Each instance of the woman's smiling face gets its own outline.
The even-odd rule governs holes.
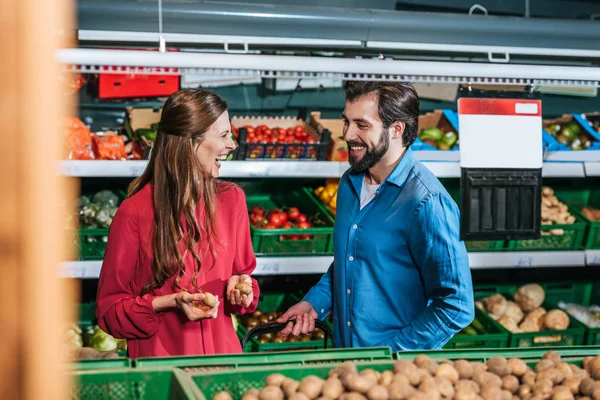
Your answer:
[[[225,160],[229,153],[236,149],[236,145],[231,135],[231,129],[228,112],[226,110],[209,128],[206,132],[202,141],[197,146],[196,153],[202,167],[203,174],[207,177],[218,178],[221,165],[220,161]]]

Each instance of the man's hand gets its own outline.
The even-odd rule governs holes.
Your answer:
[[[296,323],[289,322],[285,328],[281,332],[281,336],[286,337],[291,334],[298,337],[301,334],[306,334],[312,332],[315,327],[315,320],[317,319],[318,315],[311,304],[306,301],[301,301],[288,309],[277,321],[279,323],[284,323],[289,321],[295,319]]]
[[[241,306],[245,308],[249,307],[253,300],[253,293],[248,294],[250,295],[241,294],[240,290],[235,289],[235,286],[239,283],[247,283],[252,285],[252,279],[247,274],[235,275],[231,277],[228,281],[226,296],[233,306]]]

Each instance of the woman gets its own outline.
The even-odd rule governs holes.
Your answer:
[[[147,168],[129,187],[129,198],[122,203],[112,223],[99,281],[96,313],[100,327],[115,337],[127,339],[130,358],[161,356],[230,353],[241,352],[241,346],[232,325],[231,314],[243,314],[255,311],[259,295],[258,283],[249,277],[256,265],[249,232],[249,223],[244,193],[238,186],[218,181],[220,161],[237,147],[232,140],[226,102],[211,91],[186,89],[171,95],[163,108],[157,136]],[[234,286],[241,282],[252,283],[252,294],[243,296]],[[217,304],[212,308],[204,306],[204,291],[217,296]]]

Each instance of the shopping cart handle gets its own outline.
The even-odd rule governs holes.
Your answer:
[[[257,326],[249,330],[244,336],[241,345],[244,350],[247,343],[253,338],[264,334],[282,331],[286,327],[288,323],[270,323]],[[328,326],[321,320],[315,319],[315,328],[317,328],[324,332],[324,348],[327,349],[328,340],[332,337],[332,333]],[[291,320],[287,322],[295,322],[295,320]]]

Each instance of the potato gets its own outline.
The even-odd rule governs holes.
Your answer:
[[[594,400],[600,400],[600,387],[598,387],[593,391],[592,398]]]
[[[316,399],[317,400],[333,400],[335,399],[331,399],[325,396],[322,396]]]
[[[522,377],[527,371],[527,366],[523,360],[516,358],[512,358],[507,361],[508,366],[511,368],[512,374],[518,377]]]
[[[296,392],[295,394],[294,392],[291,396],[287,397],[287,400],[309,400],[309,397],[305,394],[302,392]]]
[[[480,392],[481,397],[485,400],[501,400],[502,398],[502,391],[499,387],[487,385],[483,385],[481,388],[481,394]]]
[[[273,386],[265,386],[259,393],[259,399],[262,400],[283,400],[284,398],[284,394],[281,388]]]
[[[339,398],[342,400],[367,400],[365,396],[359,393],[355,392],[348,392],[350,393],[345,393]]]
[[[568,364],[564,362],[560,362],[554,367],[564,376],[565,380],[573,377],[573,372],[569,365],[570,364]]]
[[[477,400],[481,399],[478,394],[467,388],[456,389],[454,400]]]
[[[505,312],[503,316],[504,317],[510,318],[514,320],[517,324],[524,318],[524,313],[522,310],[519,305],[512,301],[507,301],[506,311]]]
[[[242,395],[241,400],[259,400],[259,390],[254,388],[251,388],[244,392],[243,397]]]
[[[407,399],[410,400],[440,400],[439,393],[437,398],[433,394],[433,396],[427,393],[423,393],[418,391],[412,395]]]
[[[527,385],[531,387],[535,384],[536,380],[536,374],[533,372],[527,372],[521,379],[522,383]]]
[[[502,378],[502,388],[512,393],[513,394],[517,392],[520,386],[519,381],[517,377],[513,375],[508,375]]]
[[[591,356],[588,356],[583,358],[583,368],[589,373],[591,372],[590,367],[591,367],[590,362],[595,358]]]
[[[516,332],[526,333],[529,332],[539,332],[541,328],[540,327],[538,322],[534,320],[525,320],[518,326],[518,330]]]
[[[293,393],[297,392],[300,384],[301,383],[292,379],[286,378],[282,384],[282,388],[284,392],[287,397],[291,396]]]
[[[322,391],[322,395],[331,399],[334,400],[338,399],[344,391],[344,387],[341,380],[336,377],[331,377],[326,380],[323,386]]]
[[[210,308],[213,308],[217,303],[216,297],[211,293],[207,292],[203,292],[204,296],[203,300],[204,305]]]
[[[367,398],[370,400],[387,400],[389,396],[387,389],[383,386],[379,385],[374,385],[368,390],[367,394]]]
[[[543,303],[545,299],[545,293],[543,289],[540,285],[536,284],[528,284],[522,286],[518,289],[514,295],[514,300],[521,308],[524,312],[528,312],[536,308],[540,307]]]
[[[473,368],[473,373],[477,372],[478,371],[484,372],[487,371],[487,366],[485,363],[479,362],[472,362],[470,363]]]
[[[341,378],[347,374],[349,374],[347,373],[357,374],[357,370],[355,364],[351,362],[345,362],[341,364],[340,364],[331,370],[329,372],[328,377],[337,377]]]
[[[391,400],[403,400],[407,399],[415,393],[415,389],[408,383],[408,379],[402,375],[396,375],[397,377],[400,376],[404,377],[404,379],[396,379],[392,382],[388,388],[389,398]]]
[[[518,321],[517,321],[511,317],[506,315],[505,315],[498,319],[498,323],[500,324],[509,331],[512,332],[519,332],[520,327],[519,329]]]
[[[578,394],[579,392],[579,387],[582,379],[580,378],[576,378],[572,377],[564,380],[562,384],[563,385],[569,388],[573,394]]]
[[[275,373],[268,376],[265,381],[267,386],[272,386],[281,387],[283,382],[286,378],[285,376],[279,373]]]
[[[429,357],[424,355],[418,355],[414,360],[414,364],[418,367],[423,369],[427,371],[429,374],[434,375],[436,370],[438,366],[436,362]]]
[[[507,362],[507,359],[503,357],[492,357],[487,362],[488,372],[494,373],[500,377],[503,377],[511,374],[512,371],[510,367]]]
[[[589,378],[585,378],[581,381],[580,385],[579,390],[582,395],[587,396],[592,396],[593,393],[596,388],[596,383],[593,379]]]
[[[392,384],[403,385],[410,385],[410,383],[408,379],[405,375],[401,374],[395,374],[392,381]]]
[[[233,400],[232,397],[229,392],[225,391],[222,391],[218,393],[213,397],[213,400]]]
[[[553,384],[553,385],[557,385],[561,383],[564,379],[564,376],[555,368],[551,368],[544,370],[537,375],[536,380],[536,381],[540,381],[546,379],[550,380]]]
[[[360,375],[373,381],[374,385],[375,384],[379,383],[381,373],[378,372],[372,369],[366,369],[361,371],[359,375]]]
[[[524,384],[522,385],[521,385],[517,392],[519,397],[522,398],[533,395],[532,394],[532,387],[528,385]]]
[[[315,399],[320,396],[325,382],[324,380],[318,377],[313,375],[309,375],[301,380],[298,388],[298,392],[304,393],[311,400]]]
[[[459,378],[459,374],[457,370],[452,365],[443,363],[445,364],[440,364],[436,370],[436,374],[435,372],[436,377],[443,377],[450,381],[452,385],[453,385],[458,382]],[[444,395],[443,392],[442,395]]]
[[[472,377],[473,373],[473,366],[468,361],[464,360],[458,360],[454,362],[454,367],[457,371],[460,379],[469,379]]]
[[[443,397],[452,398],[454,395],[455,391],[453,385],[453,383],[448,379],[442,376],[436,376],[434,379],[436,385],[439,392]]]
[[[429,375],[423,376],[423,378],[418,388],[420,392],[422,392],[429,395],[432,399],[435,398],[439,400],[441,396],[437,385],[434,378]]]
[[[502,385],[502,381],[500,377],[490,372],[482,372],[478,371],[474,373],[472,380],[473,379],[481,388],[485,385],[494,386],[500,388]]]
[[[544,325],[545,329],[552,330],[564,330],[568,328],[570,323],[569,317],[564,311],[560,310],[550,310],[544,317]]]
[[[533,310],[526,315],[521,324],[522,325],[535,323],[538,327],[538,331],[544,328],[544,317],[547,312],[543,307],[540,307]]]
[[[507,306],[507,300],[503,295],[499,294],[494,294],[484,300],[485,307],[489,315],[493,318],[497,320],[505,314]]]
[[[538,396],[543,398],[544,399],[548,399],[552,396],[552,392],[553,386],[551,381],[547,379],[539,381],[538,381],[534,384],[532,388],[534,396]]]
[[[421,379],[421,374],[418,370],[417,366],[410,361],[406,360],[400,360],[395,363],[394,368],[395,373],[405,375],[408,379],[411,385],[416,386],[420,383]]]
[[[475,307],[476,307],[482,310],[482,311],[486,311],[484,303],[481,301],[475,301]]]
[[[388,387],[392,382],[394,378],[394,374],[392,371],[386,370],[385,372],[384,370],[381,376],[380,384],[384,386],[384,387]]]
[[[480,388],[478,384],[472,380],[468,379],[460,379],[455,386],[455,390],[458,392],[460,390],[469,390],[474,392],[477,394],[481,393],[480,392]]]
[[[559,353],[556,351],[552,350],[547,352],[542,356],[542,360],[548,360],[552,361],[554,365],[558,365],[561,361],[561,357]]]
[[[252,285],[246,282],[242,282],[235,285],[235,290],[239,290],[242,295],[250,295],[252,292]]]
[[[595,379],[600,381],[600,368],[596,368],[598,369],[594,369],[591,374],[591,378]]]
[[[535,368],[535,372],[539,373],[547,369],[552,368],[554,367],[554,363],[552,360],[546,359],[542,359],[537,363]]]
[[[342,378],[342,382],[348,391],[354,391],[363,394],[367,393],[369,389],[377,383],[368,378],[364,376],[353,374],[347,374]]]
[[[552,400],[574,400],[574,398],[573,394],[569,388],[565,386],[555,386],[553,390]]]

